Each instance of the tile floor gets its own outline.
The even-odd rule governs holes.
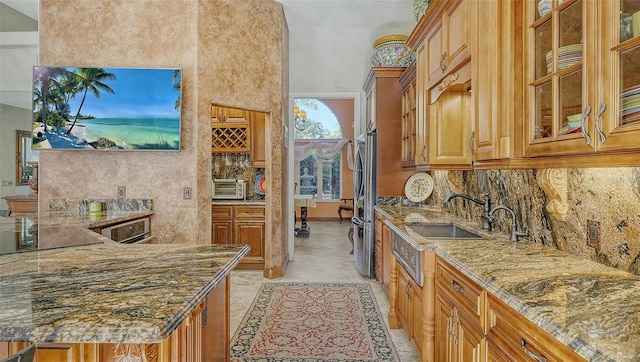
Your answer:
[[[346,221],[341,224],[337,221],[310,221],[311,236],[307,238],[295,238],[295,259],[290,262],[284,278],[275,279],[267,279],[263,277],[262,271],[232,271],[231,276],[231,304],[230,329],[233,335],[257,293],[261,283],[266,282],[292,281],[327,282],[366,282],[370,284],[388,328],[387,312],[389,307],[388,300],[378,282],[360,275],[356,269],[353,260],[353,256],[349,254],[351,245],[347,236],[349,225]],[[419,356],[416,348],[408,339],[406,333],[401,329],[389,330],[394,345],[402,362],[412,362],[419,361]]]

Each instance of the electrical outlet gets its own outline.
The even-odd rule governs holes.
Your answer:
[[[600,222],[597,221],[587,220],[587,245],[591,247],[597,248],[599,246],[600,240]]]
[[[126,196],[126,187],[124,186],[118,186],[117,189],[117,198],[120,199],[124,199]]]
[[[186,201],[187,200],[191,199],[192,196],[191,191],[192,191],[191,187],[184,187],[183,190],[183,197]]]

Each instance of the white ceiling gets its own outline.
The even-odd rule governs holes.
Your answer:
[[[350,91],[359,90],[366,75],[372,50],[371,45],[375,39],[385,35],[396,33],[409,34],[416,22],[413,18],[411,0],[276,0],[282,3],[290,33],[291,91]],[[31,59],[34,64],[28,64],[24,82],[17,84],[3,75],[0,87],[0,97],[3,103],[24,108],[30,108],[31,88],[31,67],[37,63],[37,35],[26,33],[0,33],[0,46],[3,50],[3,63],[7,64],[13,61],[4,59],[8,55],[15,59]],[[1,2],[34,19],[38,19],[39,0],[0,0]],[[324,68],[326,72],[334,75],[333,79],[318,75],[316,79],[307,76],[319,67]],[[316,45],[312,51],[307,48],[310,43]],[[20,44],[20,39],[24,39],[25,46]],[[322,64],[314,63],[321,60]]]

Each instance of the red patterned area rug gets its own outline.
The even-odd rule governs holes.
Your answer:
[[[385,325],[369,284],[365,283],[264,283],[237,330],[231,342],[231,362],[297,362],[328,361],[335,362],[352,361],[400,361]]]

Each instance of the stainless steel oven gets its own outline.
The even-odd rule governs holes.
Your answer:
[[[155,238],[149,236],[149,217],[139,219],[130,221],[104,228],[100,231],[102,235],[114,241],[124,244],[148,243]]]

